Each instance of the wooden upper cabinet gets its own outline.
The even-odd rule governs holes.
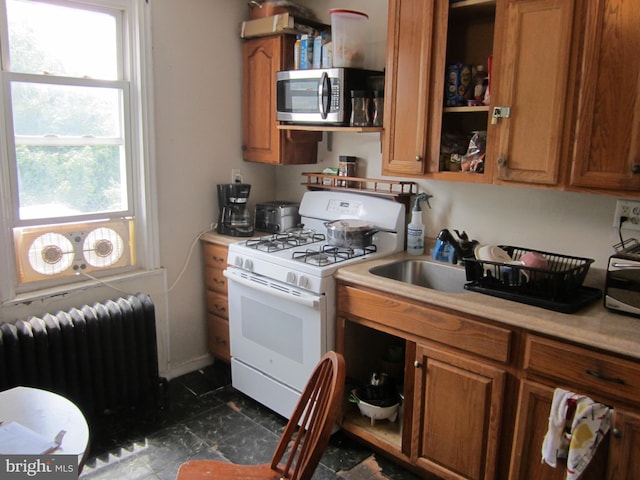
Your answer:
[[[577,107],[577,117],[572,170],[570,174],[570,186],[575,187],[586,187],[607,189],[613,192],[626,191],[640,191],[640,2],[636,0],[589,0],[582,3],[583,7],[576,17],[584,19],[582,39],[579,43],[580,75],[576,87]]]
[[[448,0],[389,0],[389,14],[385,97],[394,100],[385,102],[385,142],[383,152],[383,174],[472,182],[486,182],[489,176],[478,173],[471,174],[452,170],[442,154],[442,135],[470,134],[475,131],[487,131],[488,107],[445,106],[445,81],[447,65],[457,63],[486,66],[493,47],[496,0],[477,0],[452,3]]]
[[[559,183],[563,156],[566,152],[568,132],[567,124],[566,101],[570,70],[572,31],[574,8],[574,0],[507,0],[502,7],[496,9],[496,46],[491,95],[492,108],[510,109],[508,118],[500,118],[492,122],[488,132],[489,139],[487,158],[494,160],[494,183],[519,182],[531,184],[554,185]]]
[[[243,160],[271,164],[308,164],[317,162],[317,144],[322,138],[322,132],[278,130],[276,118],[276,71],[293,69],[293,50],[296,36],[290,35],[275,35],[245,40],[243,44],[243,146]]]
[[[423,173],[427,154],[427,128],[429,95],[433,93],[430,87],[431,59],[434,49],[431,42],[434,19],[435,2],[431,0],[390,0],[387,48],[387,66],[385,80],[385,98],[394,100],[385,102],[385,123],[383,164],[382,169],[384,175],[418,175]]]

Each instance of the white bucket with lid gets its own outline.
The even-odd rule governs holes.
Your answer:
[[[344,9],[330,9],[331,18],[333,53],[333,67],[364,68],[366,50],[368,35],[368,15],[362,12]]]

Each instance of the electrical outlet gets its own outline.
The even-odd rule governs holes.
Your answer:
[[[624,216],[628,219],[622,224],[621,228],[624,229],[640,230],[640,201],[622,200],[617,200],[613,226],[617,228],[620,226],[620,218]]]
[[[231,182],[234,183],[243,183],[243,179],[241,171],[241,169],[232,169],[231,172]]]

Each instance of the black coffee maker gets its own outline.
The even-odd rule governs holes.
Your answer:
[[[220,210],[217,229],[218,233],[226,235],[244,237],[252,236],[254,232],[254,227],[250,212],[247,206],[247,202],[251,188],[251,184],[237,183],[230,184],[217,184],[218,204]]]

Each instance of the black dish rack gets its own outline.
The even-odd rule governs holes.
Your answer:
[[[586,258],[570,256],[518,247],[501,245],[500,247],[507,252],[514,262],[518,261],[526,253],[533,252],[543,255],[548,263],[545,269],[528,267],[515,263],[505,263],[479,260],[473,257],[464,258],[467,279],[470,283],[465,285],[466,289],[482,293],[565,313],[572,313],[601,297],[601,290],[582,285],[589,269],[594,260]]]

